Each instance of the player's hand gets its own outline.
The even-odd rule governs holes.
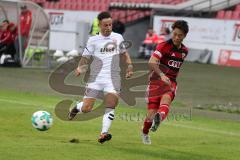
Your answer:
[[[174,91],[174,86],[173,88],[172,84],[170,80],[167,76],[163,75],[162,77],[161,75],[161,80],[166,84],[170,86],[170,89],[173,93]]]
[[[129,64],[131,65],[128,65],[126,72],[126,78],[130,78],[133,74],[133,65]]]
[[[80,65],[82,66],[78,66],[75,70],[75,76],[79,76],[81,73],[85,73],[88,69],[88,65]]]
[[[75,70],[75,76],[79,76],[81,73],[81,68],[79,67],[78,66]]]
[[[168,85],[171,86],[171,82],[169,78],[165,75],[163,75],[165,74],[161,75],[161,80]]]

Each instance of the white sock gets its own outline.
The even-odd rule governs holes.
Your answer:
[[[78,102],[77,105],[77,107],[76,107],[81,114],[82,112],[83,102]]]
[[[102,126],[102,132],[100,133],[108,133],[108,131],[114,118],[114,111],[115,109],[110,108],[106,108],[105,113],[103,117]]]

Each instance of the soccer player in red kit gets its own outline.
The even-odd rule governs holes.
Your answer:
[[[28,7],[26,6],[21,6],[20,22],[21,37],[22,36],[28,37],[31,29],[32,21],[32,12],[26,8]]]
[[[147,96],[147,100],[148,108],[147,115],[144,121],[144,125],[142,131],[142,140],[144,144],[151,144],[150,136],[148,134],[150,129],[154,132],[156,131],[162,121],[167,117],[169,110],[170,105],[174,98],[176,93],[177,85],[176,79],[181,66],[184,60],[188,53],[188,49],[182,44],[183,39],[185,38],[189,30],[187,22],[182,20],[177,20],[172,26],[172,36],[170,40],[163,42],[158,44],[155,51],[153,52],[149,61],[149,65],[151,72],[150,77],[150,81],[148,85]]]
[[[3,53],[8,54],[9,50],[11,50],[12,45],[13,41],[12,43],[12,37],[11,33],[8,28],[9,26],[9,22],[8,20],[4,20],[2,23],[2,32],[0,38],[0,58]]]
[[[29,37],[32,24],[32,12],[28,9],[26,5],[22,5],[24,6],[21,6],[21,13],[19,18],[20,22],[20,35],[17,40],[18,44],[17,42],[16,49],[19,53],[21,47],[21,51],[24,55],[25,52],[25,48],[26,49],[28,45],[28,41]],[[20,41],[19,42],[19,37],[22,40]],[[18,43],[21,42],[20,44]]]

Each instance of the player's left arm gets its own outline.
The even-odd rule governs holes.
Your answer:
[[[121,54],[122,58],[125,63],[126,65],[127,63],[126,77],[126,78],[130,78],[133,74],[133,68],[132,61],[128,52],[126,50],[125,52]]]
[[[131,58],[129,54],[125,45],[124,44],[124,39],[121,35],[120,39],[120,43],[121,41],[120,46],[120,50],[121,58],[123,61],[127,66],[126,72],[126,76],[124,77],[129,78],[133,75],[133,67]]]

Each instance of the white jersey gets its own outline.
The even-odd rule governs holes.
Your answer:
[[[104,80],[110,79],[114,77],[120,77],[120,70],[119,61],[120,61],[119,57],[120,54],[125,52],[126,50],[120,46],[122,46],[121,43],[124,41],[123,36],[117,33],[113,32],[107,37],[105,37],[101,34],[93,36],[89,38],[85,49],[82,55],[84,57],[90,57],[94,58],[90,66],[90,77],[95,77],[97,81],[97,79],[106,79]]]

